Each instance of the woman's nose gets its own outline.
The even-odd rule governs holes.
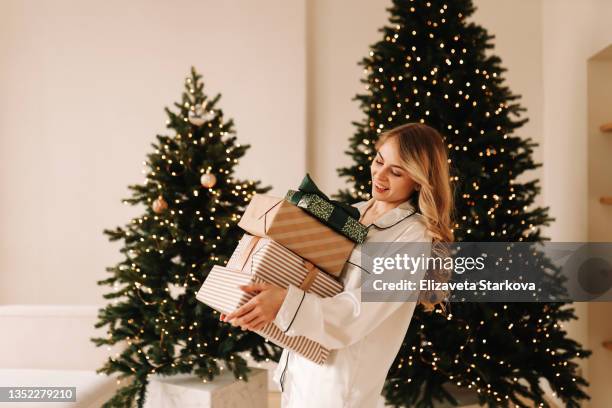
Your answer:
[[[377,172],[375,174],[377,179],[381,181],[387,181],[387,170],[383,168],[384,169],[381,169]]]

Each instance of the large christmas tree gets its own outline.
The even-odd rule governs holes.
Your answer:
[[[237,226],[238,220],[254,193],[265,193],[270,187],[260,187],[260,181],[239,180],[233,177],[234,167],[250,145],[237,144],[232,120],[225,121],[222,110],[216,107],[220,94],[210,100],[203,92],[204,85],[199,74],[192,68],[191,75],[187,77],[181,103],[175,103],[176,112],[166,108],[168,119],[166,123],[171,135],[157,135],[157,143],[151,143],[154,151],[146,156],[147,171],[145,184],[128,186],[133,194],[124,203],[144,206],[144,213],[124,226],[105,231],[111,241],[123,240],[123,260],[107,270],[112,276],[97,283],[111,286],[112,291],[104,296],[112,301],[99,312],[99,321],[95,327],[108,327],[108,337],[92,339],[98,346],[121,344],[124,349],[116,356],[110,357],[99,372],[109,374],[118,373],[124,385],[104,406],[121,408],[143,405],[149,378],[151,374],[170,375],[181,373],[192,373],[210,381],[226,367],[238,378],[248,376],[246,361],[238,354],[247,351],[257,360],[278,359],[279,349],[255,333],[220,322],[218,313],[196,300],[195,295],[214,264],[225,265],[243,232]]]
[[[370,165],[374,157],[374,143],[382,132],[407,122],[425,123],[441,131],[449,149],[453,185],[456,199],[456,222],[453,226],[456,241],[516,241],[539,242],[547,239],[540,235],[540,226],[549,224],[548,208],[533,207],[534,200],[540,189],[537,180],[518,182],[520,175],[539,166],[532,159],[533,147],[538,146],[529,138],[520,137],[517,132],[528,119],[520,117],[523,109],[504,82],[500,58],[485,50],[493,48],[492,37],[484,28],[466,20],[475,10],[471,0],[393,0],[388,25],[381,29],[382,39],[372,46],[369,55],[363,59],[365,92],[357,96],[365,117],[357,126],[348,153],[355,160],[352,166],[339,169],[339,174],[348,178],[353,188],[341,190],[336,197],[351,202],[369,199],[371,190]],[[586,358],[590,353],[568,337],[560,322],[577,318],[572,309],[561,303],[452,303],[448,315],[438,308],[431,314],[418,307],[402,347],[389,373],[384,390],[387,403],[397,406],[433,407],[437,401],[456,402],[447,390],[447,385],[469,388],[477,393],[479,403],[491,406],[528,406],[527,401],[549,407],[539,383],[540,377],[548,380],[552,389],[567,407],[578,407],[581,399],[589,398],[580,387],[588,384],[577,372],[576,358]]]

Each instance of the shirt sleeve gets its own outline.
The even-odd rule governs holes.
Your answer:
[[[323,298],[313,293],[308,293],[294,285],[290,284],[285,298],[274,321],[277,326],[288,336],[303,336],[315,341],[329,349],[337,349],[347,347],[365,337],[382,322],[407,302],[361,302],[361,285],[347,289],[332,297]],[[413,223],[402,235],[397,242],[419,242],[432,243],[423,223]],[[422,277],[425,271],[421,270],[416,273]]]

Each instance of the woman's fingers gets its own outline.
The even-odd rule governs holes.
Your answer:
[[[251,328],[252,327],[252,323],[254,322],[261,317],[260,313],[256,310],[254,310],[242,317],[242,319],[243,325],[247,327],[247,328]]]
[[[258,330],[262,328],[269,322],[259,309],[255,309],[240,318],[236,318],[230,323],[235,326],[240,326],[244,330]]]
[[[246,314],[239,318],[234,319],[231,323],[231,324],[235,326],[239,326],[244,330],[249,329],[252,327],[250,325],[253,321],[259,317],[259,313],[255,310],[252,310],[252,311]]]
[[[243,315],[251,311],[255,306],[251,301],[250,301],[245,304],[233,312],[225,316],[225,320],[223,321],[230,321],[235,318],[239,318]]]
[[[266,289],[266,288],[268,284],[266,283],[262,283],[257,282],[247,285],[240,285],[239,288],[244,291],[247,292],[258,292],[263,290]]]
[[[263,329],[267,323],[265,322],[263,318],[260,318],[258,319],[252,323],[252,327],[250,330],[254,331]]]

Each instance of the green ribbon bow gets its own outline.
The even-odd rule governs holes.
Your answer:
[[[344,211],[349,216],[357,220],[360,218],[360,213],[357,208],[339,201],[331,199],[327,196],[319,189],[311,178],[307,172],[301,183],[297,192],[291,198],[291,202],[297,205],[304,194],[315,194],[335,207]]]

